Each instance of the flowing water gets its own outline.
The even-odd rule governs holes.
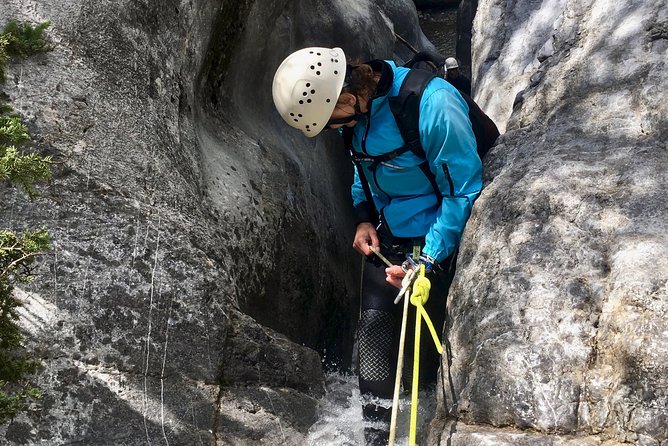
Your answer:
[[[364,446],[364,439],[362,417],[362,407],[357,382],[357,377],[352,375],[329,374],[327,378],[327,393],[320,402],[320,409],[319,420],[313,425],[309,431],[306,444],[310,446]],[[419,395],[418,414],[417,444],[421,444],[421,440],[426,434],[426,429],[434,414],[436,397],[433,391],[429,392],[421,391]],[[400,400],[395,445],[404,446],[408,445],[410,409],[410,394],[406,393]]]
[[[356,375],[328,374],[327,379],[327,392],[319,404],[319,419],[309,430],[306,444],[310,446],[364,446],[364,439],[362,417],[362,408]],[[446,57],[455,56],[456,38],[456,9],[426,10],[418,12],[422,30],[439,52]],[[426,428],[435,413],[435,395],[433,391],[420,393],[418,416],[418,445],[426,432]],[[410,407],[410,394],[406,391],[400,402],[398,416],[396,446],[408,446]]]

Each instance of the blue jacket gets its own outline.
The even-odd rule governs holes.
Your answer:
[[[468,115],[468,106],[454,87],[443,79],[437,77],[428,84],[421,99],[419,129],[421,142],[443,198],[440,204],[438,197],[428,179],[418,166],[423,160],[410,151],[378,166],[373,173],[369,168],[371,161],[361,162],[369,185],[375,206],[393,236],[405,238],[426,237],[423,253],[441,262],[457,248],[474,201],[479,194],[482,186],[482,166],[476,150],[476,142]],[[370,102],[370,120],[360,120],[354,128],[353,149],[361,155],[378,156],[392,151],[403,146],[403,141],[388,102],[388,98],[397,95],[409,69],[397,66],[391,61],[385,61],[376,97]],[[356,209],[366,206],[366,199],[356,167],[352,191],[353,204]]]

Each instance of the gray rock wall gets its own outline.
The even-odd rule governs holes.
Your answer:
[[[472,72],[471,57],[473,30],[474,32],[473,23],[478,5],[478,0],[462,0],[458,6],[457,15],[457,30],[456,55],[459,62],[461,72],[471,79]],[[475,99],[476,91],[472,89],[473,96]]]
[[[359,266],[351,244],[349,191],[350,169],[334,136],[308,140],[286,126],[274,110],[270,90],[274,70],[289,52],[306,45],[341,45],[353,57],[405,57],[406,49],[394,43],[394,29],[415,44],[424,41],[413,4],[406,0],[324,2],[317,0],[267,2],[243,1],[7,1],[0,10],[0,25],[10,19],[54,22],[49,31],[55,51],[10,66],[3,90],[28,123],[38,149],[61,160],[40,199],[30,203],[20,193],[1,184],[0,221],[13,229],[44,225],[53,239],[53,250],[42,258],[35,283],[16,290],[25,300],[25,325],[29,348],[35,348],[44,365],[36,377],[45,397],[0,431],[6,444],[282,444],[300,444],[316,413],[316,398],[323,393],[322,359],[346,366],[352,345]]]
[[[480,1],[474,24],[473,61],[478,101],[506,131],[485,162],[485,188],[475,207],[464,237],[456,280],[449,302],[449,325],[445,333],[452,355],[445,359],[439,415],[433,424],[431,444],[463,445],[484,444],[513,445],[619,444],[668,445],[668,370],[665,359],[668,353],[668,201],[666,191],[668,164],[666,91],[665,56],[668,45],[666,2],[631,0],[616,2],[602,1],[516,2]]]
[[[250,436],[233,421],[236,411],[243,415],[244,385],[273,386],[305,407],[313,407],[324,386],[319,355],[304,345],[342,355],[351,347],[345,333],[350,321],[341,317],[340,331],[324,336],[322,314],[349,314],[355,288],[345,227],[346,201],[322,193],[326,188],[345,193],[344,178],[333,173],[310,177],[304,173],[302,151],[274,152],[237,128],[221,108],[214,117],[203,116],[201,73],[211,56],[209,48],[218,17],[226,12],[216,3],[171,2],[149,3],[13,2],[1,10],[1,19],[52,20],[53,52],[12,66],[5,87],[14,106],[27,118],[39,148],[63,160],[40,200],[30,203],[14,190],[3,188],[2,220],[14,228],[44,225],[52,235],[54,250],[44,257],[36,285],[18,291],[26,297],[26,326],[31,346],[37,350],[45,366],[37,378],[45,397],[1,432],[10,444],[60,444],[73,441],[88,444],[193,443],[219,441],[234,430]],[[297,439],[306,417],[278,403],[265,420],[275,430],[282,418],[287,430],[295,423]],[[268,301],[266,312],[278,315],[271,326],[291,337],[297,344],[239,312],[253,310],[253,302]]]
[[[307,45],[341,45],[351,56],[408,58],[409,52],[392,38],[395,30],[419,46],[427,46],[411,2],[400,0],[369,1],[231,2],[105,2],[8,0],[0,19],[51,20],[55,51],[11,66],[4,90],[29,123],[37,148],[62,160],[39,200],[31,203],[14,190],[1,185],[0,221],[16,229],[44,224],[53,236],[54,249],[41,261],[38,281],[17,291],[24,300],[28,342],[45,362],[36,380],[44,389],[44,399],[0,431],[8,444],[198,444],[301,444],[324,388],[317,350],[345,359],[351,343],[357,268],[349,243],[347,165],[333,136],[307,140],[286,127],[272,108],[269,90],[275,68],[292,49]],[[431,444],[565,445],[630,443],[662,446],[667,440],[666,301],[666,163],[665,56],[667,44],[665,2],[560,1],[555,3],[482,1],[474,23],[473,58],[476,98],[506,132],[486,161],[486,185],[465,234],[457,277],[450,302],[447,341],[453,355],[445,361],[439,414],[431,431]]]
[[[460,0],[414,0],[415,6],[420,9],[421,8],[437,8],[452,7],[456,7],[460,4]]]

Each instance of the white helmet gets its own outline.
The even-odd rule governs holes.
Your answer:
[[[451,69],[457,68],[459,67],[458,63],[456,59],[452,57],[448,57],[445,61],[445,66],[446,70]]]
[[[346,61],[344,51],[340,48],[309,47],[297,51],[288,56],[281,64],[274,75],[272,87],[273,101],[281,117],[291,126],[301,130],[308,137],[314,137],[324,129],[335,107],[344,83],[346,72]]]

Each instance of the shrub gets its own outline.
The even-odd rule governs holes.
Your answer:
[[[29,375],[35,372],[40,363],[34,359],[23,345],[23,338],[18,322],[20,316],[18,310],[23,303],[14,295],[15,284],[30,282],[33,277],[32,269],[35,259],[50,248],[49,238],[45,229],[28,230],[18,234],[7,228],[0,228],[0,423],[7,421],[24,409],[28,400],[39,398],[41,392],[29,381]],[[48,178],[51,173],[51,159],[30,151],[28,145],[30,139],[27,128],[11,107],[0,99],[0,180],[19,187],[33,200],[37,195],[35,184]],[[11,21],[5,26],[0,38],[0,82],[4,81],[6,64],[14,59],[27,57],[50,49],[43,35],[50,23],[46,22],[36,25]]]

